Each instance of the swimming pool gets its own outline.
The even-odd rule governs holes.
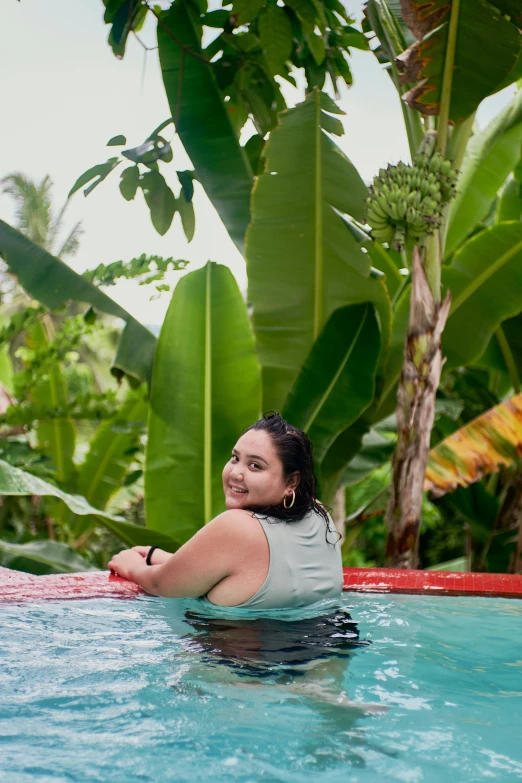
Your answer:
[[[302,782],[313,777],[320,782],[373,781],[438,782],[447,778],[457,781],[514,780],[522,778],[522,602],[504,599],[344,594],[342,602],[357,622],[361,638],[372,642],[335,661],[327,675],[355,702],[386,705],[388,712],[375,715],[325,701],[305,682],[319,678],[318,670],[285,685],[274,666],[273,677],[244,677],[231,667],[216,664],[201,652],[201,631],[187,617],[195,602],[173,601],[142,596],[132,600],[99,599],[3,605],[0,609],[0,781],[63,781],[181,781]]]

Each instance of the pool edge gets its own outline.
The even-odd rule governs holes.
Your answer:
[[[345,568],[343,591],[348,592],[368,593],[495,597],[510,598],[522,598],[522,575],[457,572],[383,569],[379,568]],[[81,599],[107,597],[132,598],[144,593],[138,586],[105,571],[91,571],[79,573],[37,576],[0,567],[0,602],[47,600],[52,599]]]
[[[522,575],[463,572],[382,569],[357,568],[345,568],[343,591],[371,593],[389,593],[492,597],[515,598],[522,598]]]

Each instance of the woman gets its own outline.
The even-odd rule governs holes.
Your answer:
[[[334,599],[340,597],[343,581],[339,537],[325,507],[315,499],[316,487],[311,444],[305,433],[291,426],[277,414],[269,414],[246,430],[233,448],[231,458],[223,469],[223,485],[227,509],[198,532],[173,555],[156,548],[149,553],[149,547],[136,547],[115,555],[109,563],[110,569],[141,586],[146,592],[165,597],[196,597],[222,607],[244,607],[258,610],[307,606],[323,599]]]
[[[287,690],[361,712],[382,712],[382,705],[353,704],[342,689],[347,657],[354,648],[369,644],[359,640],[358,628],[346,610],[332,610],[341,594],[343,581],[339,537],[325,507],[315,499],[316,487],[311,444],[305,433],[291,426],[277,414],[269,414],[249,427],[238,440],[222,473],[227,510],[204,527],[173,555],[156,548],[139,547],[116,554],[109,563],[110,569],[141,586],[146,592],[166,597],[197,598],[216,606],[256,610],[247,621],[245,614],[231,619],[226,612],[223,619],[187,612],[186,619],[196,633],[190,637],[191,648],[204,664],[207,679],[224,664],[229,673],[249,678],[252,688],[268,677],[284,684]],[[310,619],[292,619],[271,615],[269,610],[312,606],[319,602]]]

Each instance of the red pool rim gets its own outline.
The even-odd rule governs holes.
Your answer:
[[[348,592],[366,593],[471,596],[514,598],[522,598],[522,575],[452,572],[441,571],[399,570],[372,568],[345,568],[344,573],[344,590]],[[132,598],[144,592],[136,585],[104,571],[38,576],[0,567],[0,602],[13,602],[58,599],[81,599],[107,597]]]

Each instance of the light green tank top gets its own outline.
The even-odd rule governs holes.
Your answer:
[[[343,585],[342,563],[337,531],[329,516],[328,529],[322,516],[312,510],[300,520],[288,523],[273,517],[256,516],[263,528],[269,545],[270,562],[267,576],[262,586],[249,600],[236,606],[243,608],[266,609],[304,607],[326,599],[339,598]]]

